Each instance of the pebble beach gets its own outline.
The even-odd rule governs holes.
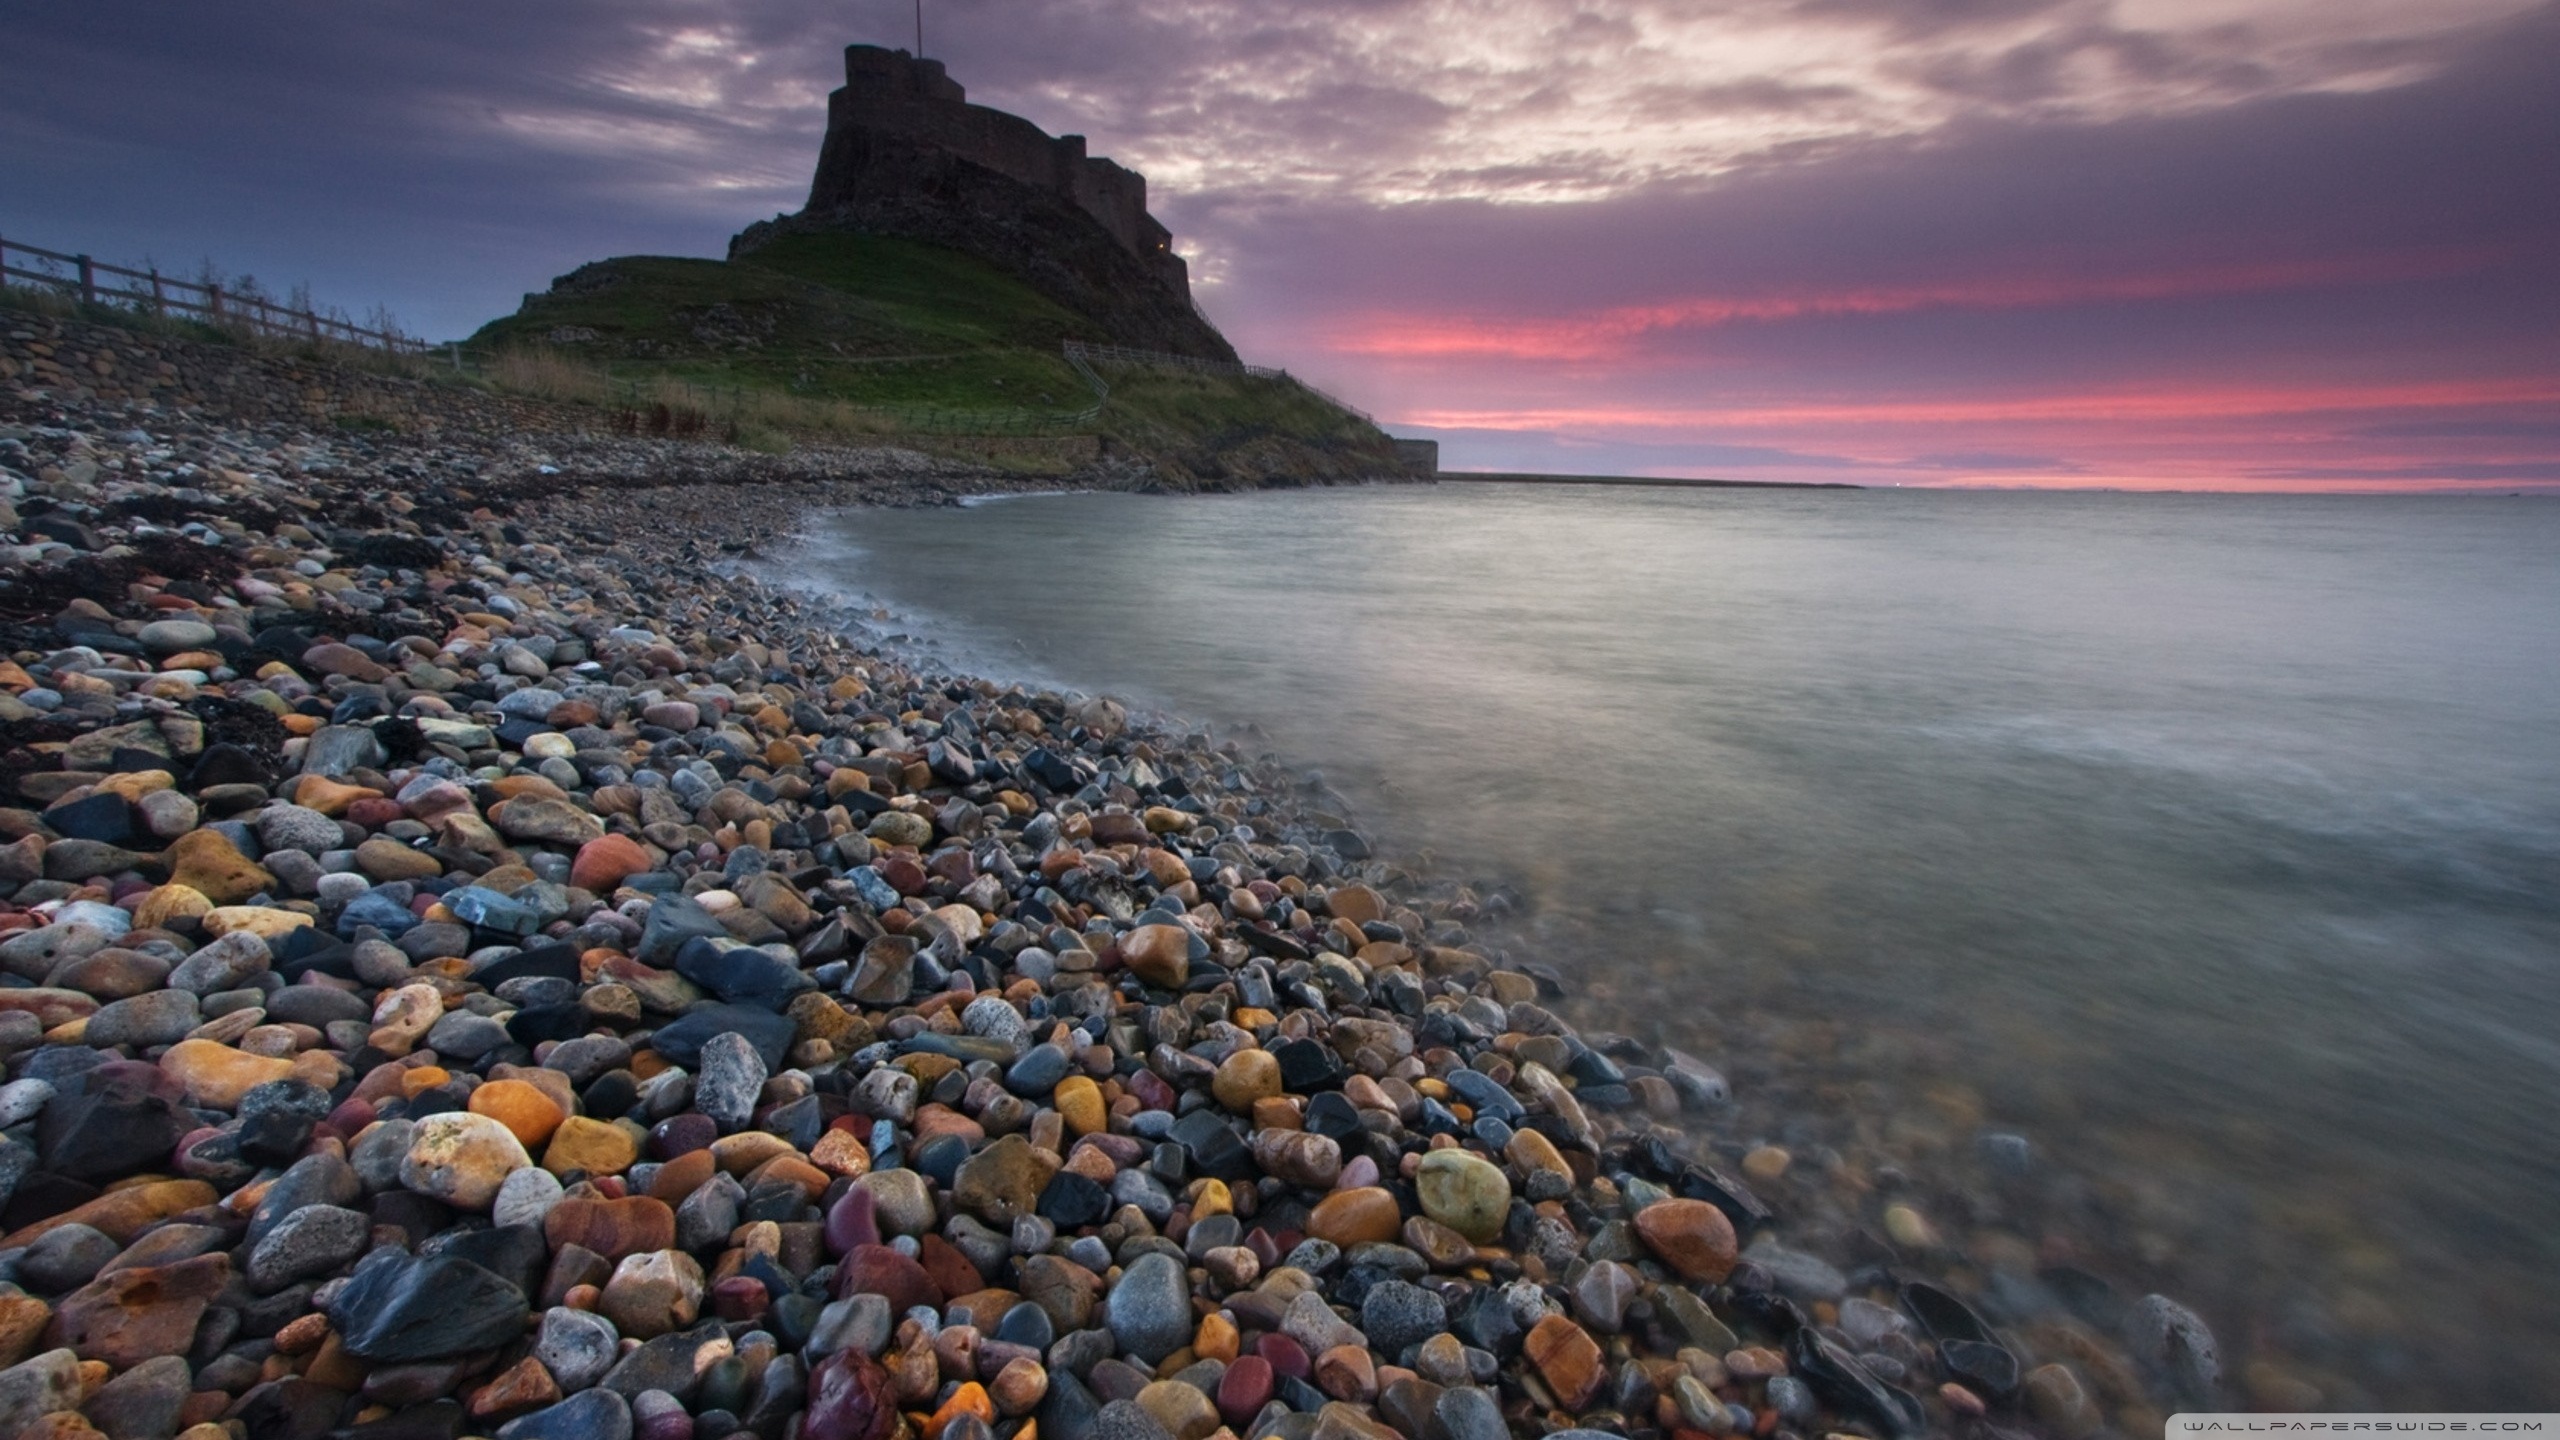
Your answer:
[[[0,640],[0,1438],[368,1440],[1531,1440],[1545,1436],[2133,1436],[2232,1394],[2212,1331],[2175,1298],[2085,1281],[2082,1322],[2011,1326],[1946,1216],[1875,1190],[1819,1203],[1857,1206],[1855,1247],[1802,1240],[1788,1155],[1738,1143],[1718,1061],[1630,1038],[1578,1002],[1572,965],[1506,925],[1502,890],[1417,871],[1309,801],[1282,761],[1113,702],[938,673],[876,646],[843,601],[780,581],[813,515],[1025,489],[1033,483],[891,449],[765,455],[490,418],[350,428],[260,402],[195,377],[232,364],[215,348],[0,312]]]

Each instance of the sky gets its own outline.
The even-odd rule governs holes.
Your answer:
[[[925,45],[980,102],[1016,112],[1143,172],[1207,310],[1249,360],[1286,367],[1407,434],[1440,439],[1446,468],[1897,484],[2560,492],[2560,0],[926,0]],[[362,314],[379,303],[431,338],[462,336],[582,262],[620,253],[718,255],[737,228],[801,205],[847,42],[914,45],[912,0],[80,0],[0,0],[0,236],[117,261],[246,272]]]

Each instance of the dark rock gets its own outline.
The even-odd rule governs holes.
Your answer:
[[[1076,1375],[1055,1360],[1053,1355],[1048,1389],[1036,1413],[1040,1434],[1064,1440],[1090,1440],[1098,1420],[1100,1405]]]
[[[733,1005],[750,1006],[779,1014],[796,993],[815,988],[815,983],[795,965],[756,947],[730,944],[704,937],[687,940],[678,953],[675,966],[679,973]]]
[[[1009,1308],[995,1328],[994,1339],[1046,1352],[1056,1337],[1055,1327],[1046,1311],[1036,1304],[1024,1300]]]
[[[1188,1277],[1180,1261],[1161,1253],[1148,1253],[1129,1264],[1106,1298],[1104,1319],[1120,1348],[1153,1364],[1188,1342],[1193,1331]]]
[[[1287,1041],[1276,1047],[1274,1053],[1280,1064],[1284,1088],[1291,1094],[1311,1095],[1320,1091],[1339,1088],[1344,1075],[1344,1067],[1338,1055],[1329,1046],[1314,1040],[1299,1039]]]
[[[90,1282],[121,1248],[114,1239],[89,1225],[73,1223],[56,1226],[27,1247],[16,1263],[19,1281],[41,1294],[62,1294]]]
[[[307,1205],[291,1211],[267,1233],[246,1258],[245,1273],[251,1285],[261,1291],[276,1291],[299,1280],[329,1276],[364,1252],[371,1240],[370,1218],[360,1212],[329,1205]]]
[[[494,961],[472,972],[470,979],[493,991],[512,980],[531,978],[551,978],[575,982],[581,979],[578,951],[566,943],[534,946]]]
[[[1493,1394],[1476,1386],[1456,1386],[1443,1391],[1432,1409],[1432,1420],[1439,1433],[1437,1440],[1509,1440],[1509,1432]]]
[[[743,1129],[751,1118],[769,1072],[766,1064],[747,1038],[731,1033],[709,1037],[700,1047],[693,1099],[695,1109],[715,1122],[725,1133]]]
[[[347,1398],[345,1393],[298,1377],[289,1377],[257,1385],[243,1395],[230,1414],[244,1426],[252,1440],[320,1440],[334,1428]]]
[[[856,1246],[838,1265],[833,1293],[840,1299],[863,1293],[878,1294],[889,1300],[893,1311],[900,1313],[920,1305],[940,1308],[947,1296],[918,1261],[885,1245]]]
[[[515,1011],[505,1022],[509,1038],[517,1044],[532,1048],[547,1042],[563,1042],[586,1035],[591,1023],[586,1011],[574,1002],[528,1006]]]
[[[380,1364],[437,1359],[500,1346],[520,1336],[530,1314],[524,1295],[503,1277],[468,1261],[447,1256],[416,1258],[384,1250],[367,1259],[327,1309],[348,1353]]]
[[[2195,1409],[2212,1409],[2219,1398],[2222,1380],[2218,1346],[2208,1326],[2194,1312],[2161,1294],[2147,1295],[2133,1307],[2130,1339],[2136,1356],[2156,1374],[2162,1377],[2179,1398]]]
[[[1791,1368],[1821,1399],[1838,1408],[1864,1418],[1896,1435],[1917,1435],[1927,1431],[1927,1415],[1915,1397],[1878,1379],[1843,1349],[1821,1335],[1814,1327],[1806,1326],[1796,1331],[1786,1347]]]
[[[131,806],[123,796],[102,790],[80,800],[57,805],[43,812],[44,822],[61,837],[121,846],[134,837]]]
[[[421,1404],[406,1406],[378,1419],[332,1431],[330,1440],[455,1440],[463,1434],[468,1419],[463,1408],[456,1400],[440,1399]]]
[[[362,1182],[348,1162],[326,1151],[297,1160],[270,1186],[251,1216],[243,1241],[251,1249],[292,1212],[308,1205],[353,1206],[363,1193]],[[424,1195],[403,1191],[387,1193],[376,1202],[376,1217],[382,1218],[381,1203],[406,1195],[432,1206],[437,1227],[449,1222],[450,1212]]]
[[[1203,1108],[1177,1120],[1170,1133],[1171,1140],[1182,1147],[1192,1167],[1199,1174],[1223,1180],[1235,1180],[1249,1177],[1255,1169],[1250,1149],[1218,1110]]]
[[[181,1411],[194,1385],[187,1361],[175,1355],[151,1358],[108,1381],[82,1410],[97,1429],[114,1440],[163,1440],[176,1434]]]
[[[632,1440],[633,1418],[628,1398],[611,1389],[595,1388],[575,1394],[555,1405],[516,1418],[497,1429],[497,1440]]]
[[[529,1223],[447,1231],[417,1247],[420,1254],[446,1256],[472,1263],[509,1282],[528,1300],[535,1295],[550,1258],[542,1229]]]
[[[1389,1279],[1373,1285],[1360,1303],[1360,1328],[1370,1339],[1371,1347],[1391,1360],[1401,1356],[1407,1348],[1447,1329],[1447,1310],[1440,1295],[1402,1280]]]
[[[649,1045],[673,1064],[690,1069],[699,1064],[702,1043],[722,1033],[737,1033],[752,1043],[770,1071],[782,1069],[796,1032],[793,1021],[766,1010],[737,1005],[706,1004],[654,1032]]]
[[[1069,1072],[1070,1061],[1064,1050],[1057,1045],[1044,1043],[1033,1047],[1009,1068],[1005,1076],[1005,1087],[1015,1095],[1036,1099],[1046,1099]]]
[[[1309,1100],[1304,1117],[1304,1127],[1308,1132],[1346,1143],[1362,1132],[1358,1109],[1340,1091],[1326,1091],[1315,1095]]]
[[[178,1142],[193,1125],[146,1077],[121,1072],[110,1075],[94,1073],[63,1085],[46,1105],[37,1123],[37,1146],[46,1169],[65,1178],[101,1184],[146,1171],[167,1169]]]
[[[288,1079],[259,1084],[243,1095],[237,1113],[241,1123],[239,1151],[246,1158],[262,1164],[289,1165],[300,1155],[317,1123],[327,1116],[333,1104],[327,1092],[303,1081]]]
[[[717,918],[687,897],[669,894],[654,900],[633,955],[640,963],[661,968],[671,965],[690,940],[727,937],[728,933]]]
[[[660,1390],[689,1404],[697,1394],[708,1363],[700,1359],[706,1346],[727,1344],[726,1326],[718,1319],[706,1319],[690,1329],[658,1336],[622,1357],[599,1383],[630,1400],[649,1390]]]
[[[336,1021],[369,1021],[373,1007],[363,996],[329,986],[314,984],[292,984],[268,996],[264,1005],[272,1022],[302,1024],[321,1029]],[[297,957],[308,972],[310,956]]]
[[[2021,1378],[2020,1363],[2014,1354],[2002,1345],[1983,1341],[1951,1340],[1938,1343],[1939,1362],[1950,1376],[1993,1398],[2006,1398],[2016,1390]]]
[[[1090,1433],[1093,1440],[1173,1440],[1171,1434],[1147,1411],[1131,1399],[1116,1399],[1101,1407]]]
[[[1683,1198],[1705,1200],[1723,1211],[1738,1235],[1749,1235],[1754,1228],[1772,1222],[1775,1214],[1745,1183],[1716,1166],[1699,1162],[1683,1168],[1673,1188]],[[1569,1140],[1550,1133],[1548,1138],[1567,1145]],[[1551,1117],[1530,1117],[1532,1123]]]
[[[274,777],[268,762],[238,744],[218,743],[207,746],[187,775],[186,788],[197,793],[219,786],[240,784],[264,786]]]
[[[866,1353],[843,1349],[821,1360],[807,1378],[807,1407],[800,1426],[801,1440],[885,1440],[900,1424],[896,1395],[886,1371]]]

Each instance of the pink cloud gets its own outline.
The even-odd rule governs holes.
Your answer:
[[[2560,403],[2560,376],[2368,384],[2249,387],[2184,386],[2004,396],[1763,402],[1675,407],[1592,405],[1497,409],[1419,409],[1397,416],[1403,423],[1429,427],[1497,430],[1576,429],[1623,430],[1865,425],[1869,424],[1983,426],[2022,422],[2194,421]]]
[[[1748,323],[1885,315],[1938,310],[2011,310],[2172,300],[2374,284],[2463,274],[2508,258],[2506,247],[2454,246],[2395,254],[2232,262],[2117,275],[2057,273],[2000,275],[1903,285],[1873,285],[1685,297],[1616,307],[1576,316],[1511,318],[1461,314],[1363,312],[1339,319],[1322,338],[1327,348],[1339,354],[1398,359],[1479,359],[1577,361],[1633,359],[1648,336]]]

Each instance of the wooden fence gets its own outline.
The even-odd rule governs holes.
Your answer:
[[[108,305],[157,316],[182,315],[216,327],[267,338],[347,344],[413,355],[434,347],[389,328],[372,330],[335,316],[273,304],[262,296],[227,289],[219,282],[188,282],[149,269],[138,270],[102,263],[87,255],[67,254],[0,239],[0,283],[20,281],[46,286],[85,305]],[[34,261],[32,265],[10,264],[12,256]]]

